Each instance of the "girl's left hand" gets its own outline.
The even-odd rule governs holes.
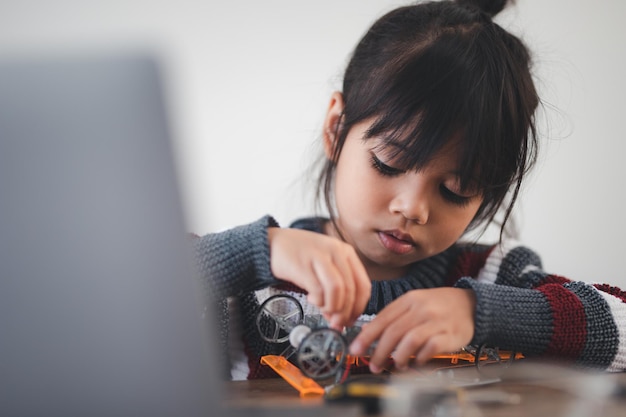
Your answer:
[[[370,359],[370,370],[375,373],[380,372],[384,364],[391,355],[398,370],[408,368],[410,356],[415,356],[417,364],[423,364],[437,354],[456,351],[470,343],[474,333],[474,315],[476,300],[473,291],[467,289],[451,288],[447,287],[409,291],[388,305],[369,323],[363,326],[362,330],[349,347],[352,355],[365,355],[368,348],[374,341],[379,341]]]

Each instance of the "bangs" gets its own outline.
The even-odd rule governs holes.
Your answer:
[[[404,170],[421,170],[445,146],[452,143],[457,147],[459,159],[457,165],[462,188],[471,186],[484,191],[503,185],[508,185],[509,178],[502,178],[503,172],[497,172],[495,161],[503,162],[501,152],[507,152],[503,143],[507,137],[500,127],[502,88],[501,84],[502,74],[496,74],[483,64],[484,70],[478,67],[479,62],[485,62],[478,45],[461,43],[456,35],[442,35],[435,41],[412,56],[409,62],[384,69],[388,73],[395,73],[387,83],[374,83],[368,90],[372,96],[362,101],[371,104],[366,112],[374,116],[375,120],[366,134],[367,138],[377,137],[396,166]]]

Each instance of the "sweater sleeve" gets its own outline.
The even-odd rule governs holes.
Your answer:
[[[462,278],[456,282],[456,287],[472,289],[476,295],[475,330],[472,345],[486,344],[520,352],[528,356],[542,356],[575,363],[585,367],[615,371],[626,370],[626,293],[614,287],[572,281],[543,271],[538,256],[528,248],[516,244],[492,250],[478,276]]]
[[[278,227],[277,223],[271,216],[265,216],[254,222],[218,233],[209,234],[201,237],[195,236],[192,241],[195,252],[197,270],[204,292],[204,318],[213,317],[212,330],[219,332],[220,357],[218,369],[226,381],[233,378],[231,370],[233,364],[230,356],[234,348],[230,345],[234,337],[231,333],[231,328],[236,320],[231,314],[231,306],[229,301],[257,289],[264,288],[278,282],[271,272],[269,244],[267,234],[267,227]]]
[[[265,216],[250,224],[240,226],[218,233],[209,234],[195,240],[194,245],[199,271],[202,280],[215,297],[222,299],[263,288],[278,282],[271,272],[270,263],[270,253],[267,232],[267,227],[278,227],[277,223],[271,216]]]

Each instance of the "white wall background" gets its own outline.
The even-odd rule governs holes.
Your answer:
[[[340,86],[340,77],[350,51],[367,27],[382,13],[405,2],[376,0],[274,0],[258,1],[145,0],[0,0],[0,54],[77,48],[81,50],[151,48],[158,52],[164,62],[184,198],[190,231],[202,234],[254,220],[269,212],[285,225],[295,218],[313,213],[305,171],[317,148],[320,126],[330,92]],[[626,154],[624,123],[626,116],[626,47],[626,3],[622,0],[519,0],[497,18],[501,24],[523,38],[534,52],[539,90],[548,106],[541,119],[542,158],[525,189],[518,212],[523,240],[541,253],[547,270],[575,279],[594,282],[603,281],[626,288],[626,272],[622,265],[626,226],[623,201],[625,179],[623,159]]]

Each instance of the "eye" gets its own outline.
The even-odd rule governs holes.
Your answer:
[[[392,177],[400,175],[404,173],[404,171],[396,168],[394,168],[385,164],[372,153],[371,156],[371,164],[381,175],[385,176]]]
[[[460,206],[465,206],[471,201],[473,197],[469,196],[460,195],[446,187],[443,183],[440,186],[440,191],[442,195],[445,199],[453,204]]]

